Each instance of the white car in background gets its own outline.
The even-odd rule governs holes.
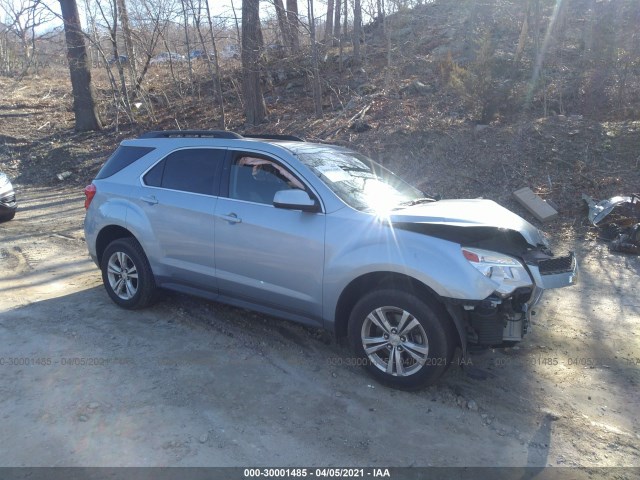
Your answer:
[[[221,58],[228,59],[239,59],[240,57],[241,51],[238,45],[234,44],[226,44],[222,49],[220,53]]]
[[[185,61],[185,56],[174,52],[162,52],[154,57],[150,60],[150,64],[158,64],[172,62],[181,62]]]
[[[7,221],[13,219],[15,215],[17,207],[16,199],[14,189],[6,174],[0,172],[0,221]]]

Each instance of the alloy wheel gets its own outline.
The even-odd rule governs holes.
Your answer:
[[[138,292],[138,272],[135,264],[129,256],[123,252],[113,252],[108,261],[108,266],[107,275],[110,287],[117,296],[123,300],[129,300]]]
[[[372,364],[382,371],[390,375],[403,377],[411,375],[419,371],[426,363],[429,351],[428,339],[425,330],[418,320],[409,312],[400,308],[389,306],[384,306],[376,309],[369,313],[363,323],[361,331],[361,340],[365,353]]]

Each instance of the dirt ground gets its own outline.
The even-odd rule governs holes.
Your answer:
[[[133,312],[116,308],[102,287],[99,271],[87,256],[82,230],[83,198],[78,188],[17,187],[20,209],[14,221],[0,225],[0,445],[0,466],[429,466],[640,466],[640,395],[640,331],[639,257],[611,255],[601,243],[577,238],[559,250],[576,249],[581,260],[581,277],[578,286],[547,293],[534,318],[533,332],[516,348],[471,353],[471,366],[451,368],[439,385],[416,393],[397,392],[375,383],[363,370],[348,364],[349,351],[321,332],[208,301],[168,293],[154,308]]]

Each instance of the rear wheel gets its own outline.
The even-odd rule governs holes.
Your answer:
[[[155,300],[156,284],[148,260],[139,243],[133,238],[121,238],[109,243],[102,256],[101,266],[103,282],[108,294],[115,303],[124,308],[131,309],[143,308],[151,304]]]
[[[410,390],[422,388],[432,384],[445,372],[452,360],[455,347],[451,323],[444,310],[436,304],[431,304],[402,291],[392,290],[378,290],[365,295],[353,308],[350,318],[348,332],[351,346],[369,372],[379,381],[393,387]]]

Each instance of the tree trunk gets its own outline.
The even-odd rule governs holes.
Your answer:
[[[332,46],[336,46],[341,34],[341,6],[342,8],[341,0],[335,0],[335,12],[333,26],[334,24],[334,30],[333,35]]]
[[[189,35],[189,17],[185,0],[181,0],[181,4],[184,21],[184,30],[185,42],[187,50],[187,54],[186,56],[188,64],[189,82],[190,82],[189,91],[193,94],[194,85],[193,68],[191,56],[191,47]]]
[[[209,5],[207,1],[205,0],[205,4],[209,29],[214,57],[214,85],[217,97],[219,110],[219,127],[226,130],[226,124],[223,93],[220,75],[219,58],[213,27],[212,19]]]
[[[385,75],[385,88],[389,88],[391,83],[392,65],[392,51],[391,30],[390,19],[384,14],[382,18],[383,30],[384,34],[386,38],[387,48],[387,63]]]
[[[130,26],[128,12],[125,0],[117,0],[121,23],[124,40],[124,44],[127,57],[131,83],[135,85],[137,77],[135,44],[134,46]],[[135,88],[133,94],[135,96]]]
[[[339,71],[342,72],[343,70],[343,62],[344,36],[346,36],[348,29],[348,0],[344,0],[344,10],[343,27],[343,31],[344,35],[339,36]]]
[[[528,8],[529,6],[528,4],[524,16],[524,18],[520,33],[518,42],[514,58],[514,63],[519,63],[521,57],[524,49],[525,44],[528,34],[528,26],[529,28],[528,22],[529,12]]]
[[[65,36],[67,47],[67,54],[74,101],[75,130],[80,132],[100,130],[102,125],[97,109],[93,87],[91,81],[91,75],[86,48],[80,22],[76,0],[59,0],[64,24]]]
[[[319,58],[316,37],[315,20],[313,8],[313,0],[308,0],[309,25],[310,37],[312,49],[313,79],[313,91],[315,111],[316,118],[322,118],[323,113],[322,108],[322,92],[319,69]]]
[[[300,46],[299,37],[299,33],[298,24],[299,20],[298,15],[298,9],[297,0],[287,0],[286,4],[287,6],[287,16],[290,30],[291,34],[291,45],[293,52],[298,51]]]
[[[333,27],[334,5],[334,0],[328,0],[327,7],[327,11],[325,27],[324,38],[325,43],[330,41],[333,36]]]
[[[354,64],[358,66],[361,62],[360,44],[360,40],[362,35],[362,17],[361,0],[354,0],[354,14],[353,39],[353,46]]]
[[[266,109],[261,87],[259,58],[260,54],[260,34],[259,11],[259,0],[243,0],[242,11],[242,58],[243,80],[243,95],[245,99],[245,108],[246,122],[251,125],[256,125],[264,121],[266,114]]]
[[[116,59],[115,64],[118,72],[120,83],[120,89],[121,99],[125,109],[126,113],[130,120],[132,119],[130,99],[122,62],[120,62],[120,54],[118,44],[118,36],[117,32],[118,28],[119,8],[119,2],[114,2],[110,5],[112,8],[112,16],[113,22],[110,28],[110,38],[112,49],[112,57]],[[116,108],[119,109],[120,100],[116,104]],[[117,121],[120,119],[117,116]]]
[[[283,45],[290,50],[292,48],[291,41],[291,35],[284,5],[282,0],[275,0],[274,3],[276,11],[277,19],[279,28],[281,32]]]

